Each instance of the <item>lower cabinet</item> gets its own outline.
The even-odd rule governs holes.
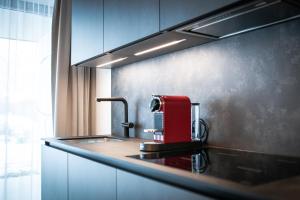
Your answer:
[[[100,199],[107,200],[116,200],[116,169],[112,167],[107,166],[100,163],[89,160],[72,154],[68,154],[68,167],[69,197],[70,200],[102,200]]]
[[[185,199],[194,200],[212,200],[210,198],[182,189],[147,178],[123,171],[88,159],[65,152],[45,145],[42,145],[42,200],[115,200],[181,200]]]
[[[41,186],[42,192],[41,197],[42,195],[42,200],[68,200],[68,171],[67,164],[68,160],[67,159],[68,155],[66,152],[50,147],[44,145],[42,146],[41,173],[41,179],[42,181]]]
[[[181,200],[185,199],[194,200],[211,200],[211,198],[204,196],[188,191],[181,189],[150,179],[120,170],[117,170],[117,199],[120,200],[158,200],[156,199],[163,200],[170,200],[168,199],[177,200]]]

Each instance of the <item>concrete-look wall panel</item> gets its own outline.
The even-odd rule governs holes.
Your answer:
[[[208,121],[211,131],[207,142],[212,145],[250,150],[270,153],[300,156],[300,46],[300,20],[294,20],[289,22],[254,31],[218,41],[121,67],[112,70],[112,96],[125,96],[129,103],[129,119],[137,124],[135,129],[131,130],[131,135],[143,138],[150,138],[147,134],[143,133],[143,128],[152,128],[152,115],[148,108],[152,94],[185,95],[189,96],[193,102],[201,102],[201,117]],[[122,105],[113,104],[112,109],[112,131],[117,134],[123,133],[120,124],[123,120]]]

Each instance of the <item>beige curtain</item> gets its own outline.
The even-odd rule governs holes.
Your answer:
[[[96,73],[95,69],[89,68],[78,68],[70,66],[71,26],[71,0],[56,0],[55,2],[52,26],[52,58],[51,62],[52,66],[52,94],[53,116],[54,135],[57,137],[80,136],[93,135],[95,132],[95,118],[96,104],[95,99]]]

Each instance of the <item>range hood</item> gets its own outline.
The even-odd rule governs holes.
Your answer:
[[[241,33],[253,30],[275,24],[300,17],[300,0],[260,0],[246,1],[242,0],[239,4],[234,5],[230,8],[204,16],[201,16],[194,20],[174,29],[160,32],[125,45],[113,50],[94,57],[79,63],[75,64],[75,66],[82,67],[95,67],[110,68],[117,67],[128,64],[180,50],[221,39]]]
[[[203,35],[215,38],[217,39],[224,38],[235,35],[241,33],[253,30],[271,25],[289,20],[300,16],[300,0],[257,0],[251,2],[229,10],[220,13],[193,23],[178,29],[177,32],[185,33],[197,36],[203,36]]]

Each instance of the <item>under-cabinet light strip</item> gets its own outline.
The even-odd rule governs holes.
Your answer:
[[[103,67],[114,63],[122,61],[128,58],[129,57],[125,57],[121,58],[111,61],[98,65],[97,67]]]
[[[182,42],[186,40],[187,39],[180,39],[182,40],[177,40],[167,43],[151,48],[146,50],[135,53],[134,55],[137,56],[152,52],[157,50],[171,46]],[[114,60],[98,65],[97,67],[102,67],[112,64],[123,61],[124,60],[128,58],[129,57],[124,57],[122,58],[121,58]]]
[[[164,48],[180,43],[186,40],[187,39],[180,39],[182,40],[178,40],[163,44],[149,49],[135,53],[134,55],[137,56],[145,54],[151,52]]]

